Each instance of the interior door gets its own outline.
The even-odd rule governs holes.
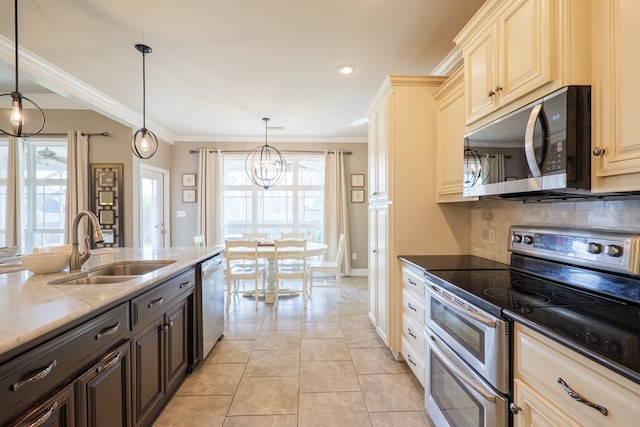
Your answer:
[[[168,246],[168,225],[166,221],[169,217],[167,211],[165,190],[169,187],[164,185],[168,180],[168,171],[146,165],[141,165],[140,172],[140,246],[156,248]]]

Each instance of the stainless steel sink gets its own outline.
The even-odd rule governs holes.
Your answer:
[[[145,274],[156,270],[176,262],[172,260],[160,261],[153,260],[155,261],[129,261],[90,271],[88,276],[136,276]]]
[[[134,279],[139,276],[146,274],[167,266],[175,262],[174,260],[151,260],[149,261],[142,260],[138,261],[125,261],[90,271],[80,276],[74,274],[74,278],[62,278],[48,283],[56,286],[59,284],[70,285],[106,284],[123,282]]]
[[[91,276],[89,277],[84,277],[72,280],[65,281],[61,282],[53,282],[50,284],[78,285],[101,284],[106,284],[123,282],[134,278],[137,276]]]

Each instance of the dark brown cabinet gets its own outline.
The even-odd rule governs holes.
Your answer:
[[[130,340],[126,342],[106,355],[82,375],[77,380],[78,421],[80,426],[101,427],[132,426],[131,399],[131,379]]]
[[[37,407],[12,424],[10,426],[32,426],[51,427],[55,426],[66,427],[72,427],[76,426],[75,396],[74,389],[74,383],[72,383],[46,400]]]

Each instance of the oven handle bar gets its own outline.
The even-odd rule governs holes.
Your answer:
[[[472,319],[487,326],[492,328],[496,328],[496,320],[475,312],[465,307],[461,306],[450,300],[438,294],[437,288],[435,286],[431,285],[430,293],[432,297],[439,301],[444,305],[452,309],[462,315]]]
[[[431,340],[431,349],[438,357],[444,361],[451,370],[452,373],[469,388],[472,389],[490,403],[495,403],[496,401],[495,392],[486,387],[483,387],[483,384],[465,373],[464,370],[467,369],[461,362],[450,357],[445,354],[445,350],[443,350],[440,343],[437,338],[433,333],[429,333],[429,337]]]

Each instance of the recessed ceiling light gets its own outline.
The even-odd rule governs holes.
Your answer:
[[[342,65],[337,68],[337,72],[344,75],[348,75],[352,74],[355,70],[355,67],[352,65]]]

